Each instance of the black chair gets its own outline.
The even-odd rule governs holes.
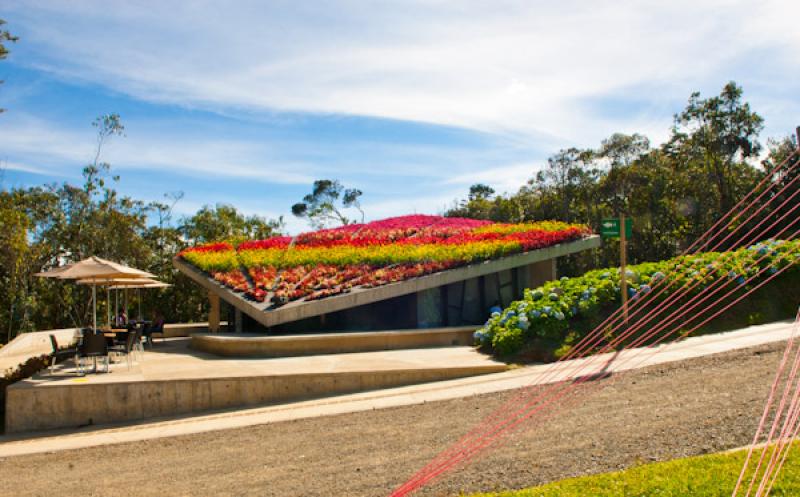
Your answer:
[[[131,364],[131,355],[133,351],[134,347],[134,343],[136,339],[136,332],[130,332],[126,334],[126,339],[124,344],[116,345],[108,348],[108,352],[111,353],[113,352],[125,354],[128,370],[130,370]]]
[[[52,347],[50,369],[50,373],[53,374],[57,360],[61,358],[69,358],[71,357],[75,359],[76,365],[78,364],[78,347],[71,347],[60,349],[55,335],[49,335]]]
[[[94,362],[94,371],[97,372],[97,357],[105,358],[106,372],[109,372],[109,367],[108,346],[104,334],[89,334],[84,337],[84,341],[80,353],[80,358],[93,358]]]

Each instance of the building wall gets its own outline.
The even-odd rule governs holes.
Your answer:
[[[534,287],[555,278],[555,258],[525,266],[506,270],[394,298],[323,315],[279,325],[268,329],[249,318],[243,317],[242,331],[278,334],[333,331],[358,331],[441,327],[445,326],[482,325],[489,316],[489,308],[497,305],[504,307],[523,296],[524,289]]]

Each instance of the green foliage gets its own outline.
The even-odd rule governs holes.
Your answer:
[[[235,243],[248,239],[265,239],[280,233],[283,228],[283,219],[271,220],[256,215],[246,216],[239,212],[234,206],[225,204],[218,204],[214,207],[204,206],[193,216],[183,219],[181,226],[181,230],[184,236],[190,241],[190,245],[224,241]]]
[[[653,496],[664,497],[726,497],[732,494],[746,456],[746,450],[698,456],[642,465],[622,471],[568,479],[522,490],[493,493],[475,494],[471,497],[645,497]],[[800,494],[800,445],[794,444],[790,450],[783,468],[770,494],[774,496],[792,496]],[[763,449],[755,449],[754,456],[758,459]]]
[[[2,28],[7,22],[0,18],[0,60],[5,60],[9,52],[4,43],[7,42],[14,42],[18,41],[18,37],[14,36],[7,30]],[[0,113],[4,112],[4,109],[0,108]],[[2,79],[0,83],[3,83]]]
[[[499,355],[509,355],[520,351],[527,342],[546,343],[556,351],[552,354],[557,358],[567,353],[571,345],[597,326],[621,304],[620,273],[618,267],[589,271],[582,276],[549,282],[539,288],[526,290],[522,300],[511,303],[508,308],[491,316],[484,327],[476,332],[476,341]],[[660,302],[677,292],[693,287],[686,295],[674,301],[670,309],[674,309],[720,280],[725,280],[727,285],[715,297],[721,297],[734,288],[741,293],[756,285],[760,280],[800,259],[800,241],[771,241],[725,253],[711,252],[689,255],[654,263],[645,263],[627,268],[627,279],[631,302],[641,299],[655,299]],[[783,303],[790,299],[778,297],[779,303],[773,306],[758,299],[756,294],[755,301],[760,303],[755,314],[746,302],[738,312],[727,313],[726,327],[745,326],[775,316],[786,317]],[[793,286],[786,281],[800,272],[796,266],[792,266],[775,279],[788,287]],[[701,321],[688,322],[685,317],[680,323],[687,329]],[[745,281],[762,270],[766,270],[750,284],[745,285]],[[705,330],[714,330],[714,321]],[[659,290],[652,294],[652,289],[660,284]],[[702,313],[692,316],[705,317]],[[615,338],[610,334],[606,340]],[[668,311],[661,316],[670,316]]]
[[[703,99],[697,92],[691,95],[684,110],[676,115],[670,138],[662,147],[651,148],[648,138],[639,134],[613,134],[596,149],[571,148],[559,151],[547,160],[542,169],[515,193],[493,196],[475,194],[471,189],[467,198],[454,206],[446,215],[506,222],[521,222],[542,219],[555,219],[589,225],[596,233],[603,218],[616,217],[623,212],[633,219],[633,237],[628,242],[628,258],[631,263],[666,259],[675,256],[702,234],[763,178],[765,167],[774,167],[793,149],[790,139],[771,143],[769,155],[760,168],[756,160],[761,148],[757,138],[763,126],[763,119],[742,100],[742,89],[734,83],[728,83],[719,95]],[[559,273],[576,276],[594,267],[612,266],[619,261],[618,244],[610,243],[596,250],[559,259]]]
[[[291,208],[292,212],[295,216],[308,219],[313,229],[321,229],[327,227],[332,223],[337,223],[343,225],[349,224],[354,221],[344,215],[340,208],[354,208],[358,210],[361,215],[361,222],[364,223],[364,214],[360,204],[360,198],[363,192],[357,189],[347,189],[337,180],[322,179],[314,182],[312,192],[304,197],[302,202],[294,204]],[[337,205],[341,196],[341,207]]]
[[[18,381],[31,377],[40,371],[48,367],[51,359],[49,355],[41,355],[28,358],[25,362],[20,364],[15,368],[10,368],[6,370],[0,378],[0,426],[4,426],[6,399],[6,390],[8,386]]]
[[[114,138],[124,136],[124,127],[118,113],[98,117],[93,124],[97,131],[97,146],[91,162],[84,168],[82,186],[66,183],[30,188],[0,189],[0,289],[0,342],[6,342],[25,331],[81,326],[90,321],[91,313],[90,286],[35,277],[34,273],[95,255],[149,271],[172,287],[140,292],[144,312],[161,313],[167,321],[200,321],[205,318],[207,299],[205,293],[193,282],[172,267],[172,258],[190,243],[224,238],[272,236],[282,225],[280,221],[272,221],[256,216],[246,217],[230,206],[205,207],[176,226],[172,218],[173,207],[182,197],[181,193],[165,194],[165,202],[146,202],[122,195],[114,187],[120,178],[111,174],[111,166],[101,160],[103,148]],[[102,298],[98,309],[100,317],[108,311]]]

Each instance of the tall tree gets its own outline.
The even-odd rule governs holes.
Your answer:
[[[354,221],[344,214],[343,209],[354,208],[360,212],[361,222],[364,222],[364,213],[359,202],[363,191],[356,189],[347,189],[337,180],[322,179],[314,182],[311,193],[303,197],[302,201],[295,204],[291,207],[292,212],[296,217],[306,218],[315,229],[324,228],[334,224],[347,225]]]
[[[727,212],[735,203],[734,198],[742,194],[742,190],[751,186],[752,172],[747,160],[758,156],[761,149],[758,136],[763,127],[763,118],[751,109],[749,104],[742,101],[742,88],[733,82],[728,82],[718,96],[702,99],[699,92],[692,93],[685,110],[675,116],[671,137],[665,149],[673,158],[689,167],[699,167],[714,186],[718,211]]]
[[[0,18],[0,60],[6,59],[9,52],[4,43],[10,42],[14,42],[18,41],[18,37],[11,34],[8,30],[3,28],[6,23],[7,22]],[[4,112],[5,109],[0,108],[0,113]],[[4,83],[0,79],[0,84]]]

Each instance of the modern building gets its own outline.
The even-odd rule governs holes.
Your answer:
[[[180,258],[174,260],[175,267],[208,291],[210,303],[209,323],[212,331],[218,330],[224,302],[230,311],[228,318],[234,331],[264,333],[339,331],[356,331],[446,327],[483,324],[489,315],[489,309],[495,305],[504,306],[521,297],[525,288],[532,288],[557,277],[556,258],[598,247],[601,239],[594,234],[578,239],[543,248],[464,266],[371,288],[355,288],[348,292],[318,300],[292,302],[273,309],[269,302],[255,302],[219,283],[210,276]]]

